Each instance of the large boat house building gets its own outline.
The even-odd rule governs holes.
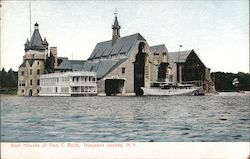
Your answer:
[[[21,95],[38,95],[40,90],[39,81],[40,74],[57,72],[80,71],[95,72],[97,80],[97,90],[98,94],[115,95],[119,94],[124,95],[128,94],[139,95],[143,94],[141,87],[149,88],[153,82],[158,81],[175,83],[192,83],[203,87],[207,92],[211,91],[213,83],[210,77],[210,71],[202,62],[194,50],[174,52],[169,52],[164,44],[153,46],[149,46],[145,38],[139,33],[134,34],[122,37],[120,35],[120,27],[117,16],[115,16],[114,24],[112,26],[112,37],[110,40],[97,43],[88,60],[69,60],[68,58],[58,57],[56,47],[51,47],[49,54],[47,39],[42,40],[38,30],[38,24],[37,24],[31,40],[26,42],[25,47],[25,54],[23,64],[19,67],[18,76],[19,81],[18,94]],[[33,85],[34,80],[36,84]],[[31,84],[31,79],[33,83]]]

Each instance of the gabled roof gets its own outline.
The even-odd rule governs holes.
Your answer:
[[[84,64],[83,68],[85,68],[82,70],[89,71],[93,71],[97,73],[97,79],[101,79],[102,78],[106,75],[112,71],[118,66],[126,60],[127,59],[114,59],[116,60],[108,59],[104,59],[106,60],[101,60],[96,63],[89,61],[85,63]]]
[[[129,56],[131,54],[129,54],[132,49],[135,45],[134,45],[138,40],[147,41],[138,33],[136,34],[135,34],[123,37],[117,39],[115,43],[112,46],[112,40],[101,42],[97,44],[89,58],[89,60],[96,59],[102,57],[108,57],[112,55],[117,55],[121,54]]]
[[[58,58],[63,61],[58,65],[59,66],[54,69],[58,69],[61,70],[59,69],[64,70],[71,70],[71,65],[69,60],[67,59],[69,58]]]
[[[83,70],[84,63],[87,61],[83,60],[69,60],[71,67],[72,70],[74,71]]]
[[[32,66],[35,60],[33,59],[29,59],[28,62],[30,66]]]
[[[97,73],[97,78],[100,79],[102,78],[109,73],[126,60],[127,59],[120,59],[112,60],[110,59],[100,60],[97,62],[88,61],[82,60],[70,60],[67,58],[60,58],[62,61],[60,65],[56,68],[54,69],[59,70],[64,70],[81,71],[92,71]]]
[[[26,67],[26,61],[22,61],[24,62],[19,66],[19,68],[22,67]]]
[[[35,60],[33,59],[29,59],[27,60],[30,66],[32,66]],[[26,60],[24,61],[23,62],[19,67],[19,68],[22,67],[26,67]]]
[[[155,54],[159,54],[162,50],[164,52],[168,52],[168,51],[165,45],[165,44],[161,44],[159,45],[151,46],[150,49],[151,52]]]
[[[171,62],[176,63],[185,63],[186,60],[190,53],[194,51],[192,50],[185,50],[187,51],[174,52],[170,52],[168,53],[169,57],[170,64]]]

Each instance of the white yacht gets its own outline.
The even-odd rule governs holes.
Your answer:
[[[200,92],[201,88],[199,87],[195,87],[194,85],[190,84],[180,84],[174,85],[171,83],[157,82],[153,82],[150,88],[141,87],[141,88],[143,91],[143,95],[151,95],[168,96],[186,95],[199,95],[196,93]]]

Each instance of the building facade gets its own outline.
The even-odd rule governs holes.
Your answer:
[[[97,93],[96,73],[94,72],[78,71],[76,72],[68,72],[52,73],[40,75],[40,89],[39,96],[85,96],[96,95]]]
[[[208,93],[214,92],[214,84],[211,78],[210,69],[205,66],[205,65],[198,56],[194,50],[187,50],[185,51],[173,52],[169,52],[169,64],[172,69],[173,75],[173,79],[174,83],[190,84],[194,84],[196,86],[200,86]]]
[[[67,58],[62,59],[62,61],[55,70],[61,72],[68,70],[77,71],[75,70],[93,71],[97,73],[97,79],[98,93],[101,94],[111,95],[124,94],[142,95],[141,87],[150,87],[151,77],[150,48],[146,40],[142,35],[138,33],[123,37],[120,37],[120,26],[118,22],[117,16],[115,16],[115,20],[112,26],[113,34],[111,40],[106,41],[98,43],[95,47],[87,61],[72,60],[68,60]]]
[[[150,47],[151,55],[150,53],[151,71],[151,81],[154,82],[159,82],[172,83],[173,81],[173,74],[172,69],[169,64],[169,54],[165,44],[161,44],[161,45],[152,46]]]
[[[18,94],[34,96],[38,95],[40,90],[40,75],[46,73],[63,72],[76,71],[95,72],[97,81],[97,91],[99,94],[112,95],[129,95],[144,95],[141,87],[150,88],[153,83],[158,82],[163,82],[177,85],[177,83],[192,83],[198,86],[202,86],[208,93],[211,90],[213,83],[210,77],[210,69],[205,66],[197,55],[194,50],[174,52],[169,52],[164,44],[153,46],[150,47],[145,38],[139,33],[121,37],[120,32],[121,27],[118,21],[117,15],[116,14],[112,27],[112,37],[110,40],[97,43],[88,60],[70,60],[66,57],[58,57],[56,47],[50,47],[50,52],[48,55],[48,44],[45,38],[43,41],[39,32],[37,22],[35,25],[35,29],[30,41],[28,39],[25,45],[25,54],[22,65],[19,67],[18,76],[19,81]]]
[[[55,60],[54,56],[57,57],[57,48],[55,47],[50,48],[50,54],[48,54],[49,50],[48,46],[50,45],[48,43],[45,37],[43,40],[42,38],[39,31],[39,27],[38,23],[35,23],[34,27],[34,31],[32,35],[30,41],[28,38],[24,46],[25,54],[23,57],[23,63],[19,66],[18,73],[18,90],[17,94],[19,95],[28,96],[36,96],[39,94],[40,88],[39,89],[40,83],[40,75],[46,73],[50,70],[50,68],[55,66],[57,60]]]
[[[169,52],[164,44],[153,46],[149,46],[146,40],[142,35],[138,33],[122,37],[120,35],[120,27],[117,16],[115,16],[114,24],[112,26],[112,39],[107,41],[97,43],[95,47],[87,61],[72,60],[68,60],[68,58],[62,58],[62,61],[58,63],[58,67],[54,71],[69,71],[71,70],[76,71],[78,70],[93,71],[97,73],[97,77],[98,93],[108,95],[127,94],[142,95],[141,87],[149,88],[154,82],[161,82],[170,83],[174,85],[178,83],[186,84],[187,83],[194,84],[197,86],[202,86],[207,92],[211,92],[213,83],[210,77],[210,70],[205,66],[197,55],[193,50],[177,52]]]
[[[37,96],[39,92],[40,78],[39,80],[40,75],[44,73],[45,69],[45,64],[46,58],[48,54],[48,45],[49,45],[45,37],[43,41],[39,32],[39,26],[37,22],[34,26],[34,31],[32,36],[30,40],[30,42],[28,38],[25,44],[25,54],[23,57],[23,62],[20,66],[18,70],[18,95],[31,96]]]

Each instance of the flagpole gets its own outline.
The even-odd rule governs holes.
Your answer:
[[[178,63],[177,64],[179,77],[179,84],[181,81],[181,69],[179,61],[180,55],[180,47],[182,47],[182,45],[179,45],[178,58]]]
[[[30,28],[30,41],[31,39],[31,5],[30,0],[29,1],[29,14]]]

